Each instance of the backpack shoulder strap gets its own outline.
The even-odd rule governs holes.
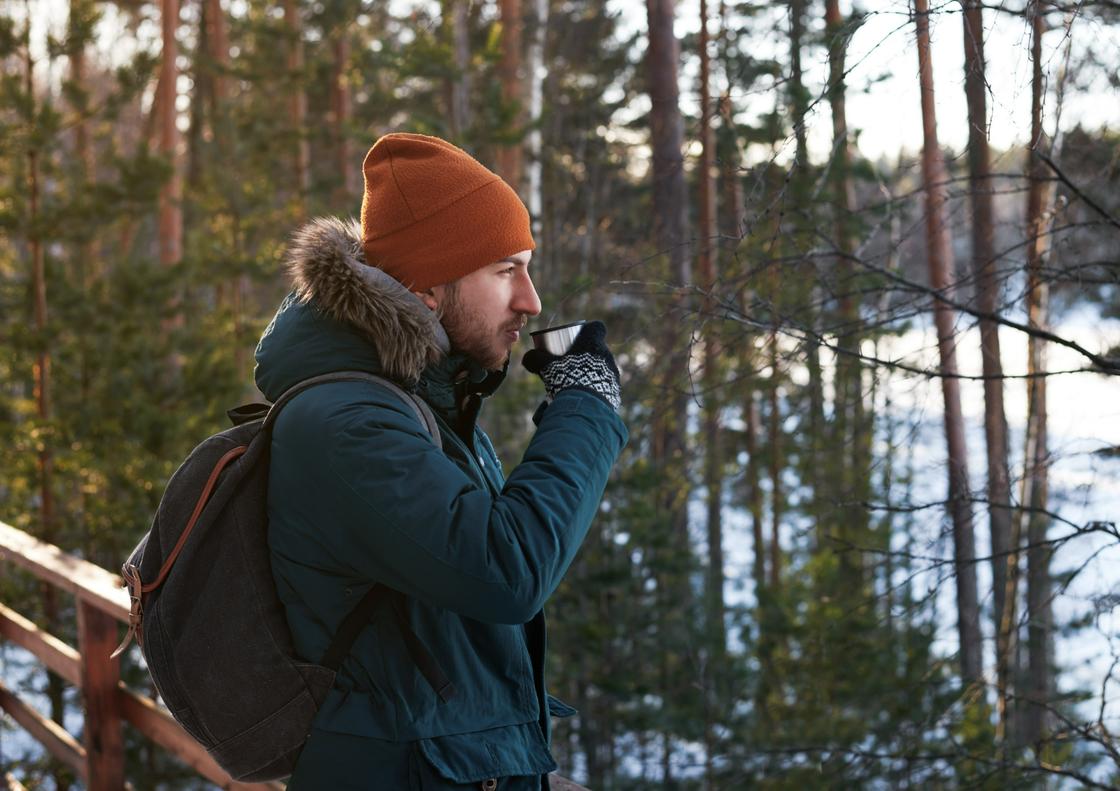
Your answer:
[[[457,693],[455,687],[437,661],[413,630],[405,612],[402,594],[387,588],[384,584],[376,583],[369,590],[343,621],[319,663],[323,666],[337,672],[360,632],[369,622],[374,610],[381,601],[389,601],[409,655],[421,674],[444,703],[449,700]]]
[[[405,390],[392,381],[382,377],[370,374],[371,379],[367,380],[380,385],[395,394],[403,401],[408,404],[432,437],[435,444],[442,450],[442,441],[438,425],[435,416],[430,407],[422,398]]]
[[[283,406],[299,393],[313,386],[330,382],[359,381],[377,385],[391,392],[410,407],[427,431],[435,445],[442,451],[442,441],[436,418],[429,405],[421,398],[407,391],[386,378],[362,371],[341,371],[326,374],[301,381],[283,393],[269,409],[261,428],[262,432],[270,429]],[[333,637],[319,664],[337,671],[361,631],[367,624],[378,603],[393,593],[381,583],[374,585],[348,614]],[[415,633],[402,609],[394,605],[394,613],[410,656],[420,672],[443,702],[447,702],[457,691],[438,663]]]
[[[442,450],[442,441],[437,421],[429,405],[420,397],[408,392],[387,378],[363,371],[339,371],[320,375],[299,382],[280,395],[268,410],[260,431],[269,430],[284,406],[294,397],[305,390],[316,385],[334,382],[354,381],[371,383],[391,392],[408,405],[424,427],[437,447]]]

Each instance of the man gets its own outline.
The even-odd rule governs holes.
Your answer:
[[[386,388],[366,382],[329,383],[304,391],[287,406],[273,429],[269,495],[270,547],[274,575],[299,655],[318,662],[345,617],[376,582],[398,593],[378,607],[353,644],[319,712],[290,784],[291,789],[543,789],[555,764],[548,747],[551,714],[568,708],[546,695],[543,675],[545,640],[542,605],[560,583],[592,521],[612,466],[627,438],[619,416],[619,376],[599,322],[586,325],[569,353],[559,357],[531,350],[524,364],[543,378],[547,397],[523,460],[505,481],[493,447],[476,422],[484,398],[497,388],[526,321],[542,309],[528,271],[534,245],[525,208],[510,187],[464,152],[443,140],[419,135],[392,134],[378,140],[367,155],[361,225],[318,219],[297,233],[288,255],[295,285],[257,347],[257,384],[271,400],[300,380],[332,371],[361,370],[383,375],[424,398],[437,416],[443,448],[439,450],[409,406]]]

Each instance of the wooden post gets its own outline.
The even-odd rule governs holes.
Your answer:
[[[119,638],[116,619],[79,599],[78,612],[79,651],[81,655],[81,676],[85,713],[85,744],[88,766],[88,787],[90,791],[115,790],[124,787],[123,740],[118,700],[119,660],[109,658]]]

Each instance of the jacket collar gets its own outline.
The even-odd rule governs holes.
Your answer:
[[[460,353],[452,353],[426,369],[418,385],[418,390],[428,403],[456,424],[465,414],[472,418],[478,414],[478,401],[494,393],[505,379],[508,363],[499,371],[489,371]]]
[[[295,299],[304,303],[314,303],[316,308],[335,320],[352,327],[374,347],[385,375],[407,385],[414,385],[429,366],[440,366],[449,359],[449,340],[435,313],[400,283],[382,270],[366,263],[362,248],[360,226],[356,221],[317,217],[297,231],[288,247],[287,268],[293,279]]]
[[[436,314],[396,280],[382,270],[365,262],[359,223],[332,218],[316,218],[297,231],[289,245],[286,266],[293,279],[295,301],[313,304],[316,310],[357,331],[373,346],[382,372],[390,378],[417,389],[433,407],[457,421],[465,406],[473,400],[473,408],[466,411],[477,413],[478,400],[494,393],[504,380],[509,361],[501,371],[488,371],[461,353],[451,352],[448,337]]]

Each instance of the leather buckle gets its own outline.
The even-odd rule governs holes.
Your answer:
[[[142,603],[143,587],[138,567],[130,564],[122,568],[122,576],[129,591],[130,603],[128,630],[121,642],[109,658],[115,659],[125,650],[133,639],[142,646],[142,631],[143,609]]]

